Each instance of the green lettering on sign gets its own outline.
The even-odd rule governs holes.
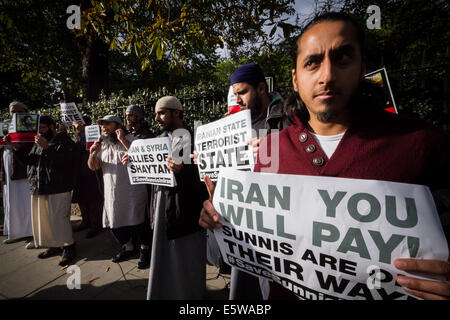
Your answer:
[[[221,202],[219,202],[220,212],[221,210],[221,215],[228,221],[236,225],[240,226],[242,221],[242,217],[244,208],[240,207],[237,208],[237,212],[235,212],[235,210],[234,206],[229,204],[228,206],[228,210],[225,209],[225,205]]]
[[[251,183],[248,192],[247,197],[245,201],[248,204],[250,204],[254,202],[258,203],[261,206],[266,206],[264,199],[264,198],[258,185],[259,184],[253,183]]]
[[[321,247],[322,241],[331,242],[335,242],[339,239],[339,235],[340,235],[339,231],[334,225],[320,222],[313,221],[313,236],[312,243],[314,246]],[[328,232],[328,234],[324,234],[324,231]]]
[[[405,198],[406,210],[407,216],[405,220],[398,219],[396,205],[396,196],[386,196],[386,217],[389,223],[390,223],[394,226],[402,228],[412,228],[417,225],[418,221],[418,217],[417,210],[415,202],[415,199],[411,198]]]
[[[229,200],[233,200],[232,194],[236,194],[239,202],[244,202],[244,199],[242,194],[243,190],[243,186],[239,181],[230,179],[227,179],[228,183],[227,184],[227,199]]]
[[[373,195],[366,193],[357,193],[350,197],[347,206],[349,214],[356,220],[362,222],[372,222],[376,220],[380,216],[381,210],[381,206],[378,200]],[[360,214],[358,210],[358,203],[362,200],[368,201],[370,206],[370,210],[368,214],[364,215]]]
[[[400,243],[404,238],[404,236],[396,234],[391,235],[391,236],[387,242],[384,241],[382,237],[380,232],[371,230],[368,231],[376,245],[379,250],[379,261],[382,262],[389,264],[391,263],[391,255],[393,251]]]
[[[349,228],[344,238],[339,246],[337,250],[339,252],[346,253],[349,251],[357,253],[361,256],[359,257],[370,259],[370,256],[360,229],[354,228]],[[354,247],[352,244],[354,241],[356,244]]]
[[[268,192],[269,198],[268,203],[269,207],[274,208],[275,208],[275,198],[283,210],[290,210],[290,187],[286,186],[283,186],[283,194],[282,196],[280,192],[277,187],[278,186],[272,185],[268,185]]]
[[[285,230],[284,216],[280,215],[278,215],[276,216],[277,226],[277,234],[278,236],[293,240],[296,240],[296,236],[293,234],[286,233]]]
[[[336,208],[346,194],[346,192],[341,191],[337,191],[332,200],[330,197],[327,190],[318,190],[319,194],[324,202],[325,204],[327,209],[326,214],[328,217],[335,217],[336,215]]]
[[[265,228],[263,224],[263,212],[257,210],[255,211],[256,219],[256,226],[258,231],[274,235],[274,231],[271,229]]]

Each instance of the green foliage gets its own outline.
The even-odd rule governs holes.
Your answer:
[[[250,56],[243,56],[237,59],[227,59],[215,65],[215,70],[213,74],[214,82],[219,86],[225,88],[229,88],[231,76],[235,69],[244,64],[252,62],[257,63],[262,69],[266,76],[271,76],[275,78],[276,84],[276,91],[280,92],[285,98],[292,87],[291,80],[292,60],[289,54],[282,49],[277,48],[270,51],[266,50],[261,53]]]
[[[90,117],[94,123],[105,115],[112,114],[119,116],[125,122],[125,109],[131,104],[136,104],[141,106],[145,112],[145,119],[154,133],[158,133],[159,130],[154,120],[154,108],[158,99],[164,96],[172,95],[178,98],[181,102],[183,106],[183,121],[189,128],[194,129],[195,122],[199,121],[204,124],[221,118],[227,111],[227,90],[223,90],[212,83],[199,83],[198,85],[185,87],[181,90],[176,90],[170,91],[165,88],[155,91],[151,91],[147,89],[139,89],[127,96],[121,91],[111,94],[108,98],[103,92],[100,96],[100,101],[80,104],[76,105],[81,113]],[[40,114],[52,116],[58,123],[61,121],[60,108],[58,104],[51,108],[45,108],[39,109]],[[6,109],[0,115],[1,119],[7,119],[10,117]]]
[[[245,57],[242,58],[238,60],[236,60],[228,59],[218,63],[215,65],[215,69],[213,75],[214,78],[217,84],[225,88],[226,87],[230,85],[230,82],[231,76],[235,69],[239,67],[239,66],[249,62],[249,59]]]
[[[193,129],[195,125],[195,121],[200,121],[204,124],[221,118],[227,110],[226,97],[226,92],[220,90],[214,85],[210,83],[201,83],[195,86],[188,86],[180,90],[169,91],[165,88],[155,91],[151,91],[147,89],[138,89],[133,94],[126,96],[122,92],[114,93],[107,97],[103,94],[100,97],[99,101],[79,106],[80,112],[89,115],[94,121],[108,114],[114,114],[119,116],[124,119],[126,107],[131,104],[137,104],[144,108],[145,114],[145,119],[155,133],[159,131],[158,127],[154,121],[154,107],[158,99],[164,96],[172,95],[178,98],[181,102],[183,106],[183,119],[186,125]]]
[[[74,36],[66,26],[66,9],[70,2],[66,1],[38,0],[19,0],[15,1],[0,1],[0,104],[4,107],[11,101],[15,99],[37,107],[49,106],[50,94],[57,88],[77,93],[81,88],[81,58]]]
[[[142,70],[153,67],[156,61],[160,61],[164,58],[168,59],[171,67],[186,67],[193,64],[197,64],[202,59],[214,54],[215,50],[227,44],[229,48],[239,48],[245,43],[258,43],[265,44],[270,41],[272,37],[264,32],[263,26],[271,26],[273,31],[279,28],[288,30],[290,26],[286,21],[286,16],[294,13],[293,0],[259,1],[255,0],[247,1],[222,1],[202,0],[185,2],[181,1],[143,0],[132,1],[124,0],[90,0],[91,6],[83,11],[81,35],[92,28],[104,41],[110,45],[110,49],[134,54],[140,60]]]
[[[343,9],[360,17],[363,23],[368,16],[366,10],[369,5],[376,4],[381,8],[381,29],[366,30],[367,39],[366,43],[367,65],[368,71],[386,67],[396,103],[400,113],[425,119],[445,129],[450,130],[449,122],[448,89],[448,72],[450,65],[450,31],[447,24],[450,19],[450,6],[448,1],[436,0],[425,1],[417,0],[400,1],[386,0],[380,0],[375,3],[370,0],[347,0]]]
[[[82,9],[82,33],[91,28],[109,45],[109,97],[102,95],[98,103],[78,104],[81,110],[95,119],[108,113],[123,114],[124,107],[131,103],[143,104],[149,113],[148,121],[155,102],[161,95],[172,94],[182,99],[186,109],[186,119],[192,127],[192,118],[206,122],[221,116],[226,110],[226,97],[231,73],[240,65],[250,62],[257,62],[266,73],[274,75],[284,98],[291,89],[291,52],[297,35],[308,19],[298,20],[295,26],[286,23],[285,18],[294,12],[292,5],[294,1],[283,0],[271,1],[199,1],[125,0],[99,1],[90,0],[82,2],[93,5]],[[406,1],[390,0],[316,0],[313,15],[332,9],[350,12],[359,17],[364,27],[369,5],[376,4],[381,8],[381,30],[366,30],[367,72],[386,66],[397,107],[401,113],[426,119],[449,130],[448,83],[450,60],[449,2],[441,0],[410,0]],[[58,108],[48,107],[53,104],[50,94],[57,88],[78,96],[83,86],[81,56],[84,51],[82,38],[77,38],[64,26],[67,18],[66,9],[72,1],[32,0],[0,1],[0,103],[3,109],[13,100],[20,100],[35,109],[59,118]],[[281,43],[273,44],[268,33],[281,27],[286,38]],[[232,59],[221,60],[215,50],[223,46],[225,42]],[[210,105],[220,105],[211,111]]]

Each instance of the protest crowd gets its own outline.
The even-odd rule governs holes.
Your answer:
[[[97,120],[83,115],[83,121],[73,122],[75,137],[70,137],[65,126],[49,116],[40,115],[37,129],[31,141],[16,141],[11,133],[4,136],[1,161],[6,244],[28,237],[27,249],[46,248],[37,257],[41,259],[61,255],[60,266],[69,265],[84,253],[77,251],[73,233],[88,228],[87,239],[108,228],[122,248],[111,258],[116,264],[139,255],[138,269],[149,269],[148,299],[204,299],[207,261],[230,260],[219,251],[217,233],[239,235],[238,231],[225,225],[223,209],[214,204],[213,197],[228,194],[231,200],[241,198],[242,190],[238,182],[224,186],[226,178],[217,179],[221,167],[231,166],[262,177],[288,175],[324,177],[368,180],[427,186],[432,193],[450,189],[450,137],[443,131],[421,120],[409,118],[383,110],[383,99],[378,99],[376,86],[364,81],[364,30],[349,15],[328,12],[310,22],[296,42],[295,68],[292,72],[293,96],[287,97],[269,91],[263,70],[255,63],[244,64],[234,71],[230,82],[238,107],[225,114],[221,124],[240,116],[239,120],[212,128],[201,135],[186,126],[181,102],[175,96],[164,96],[156,102],[153,117],[162,133],[156,136],[144,120],[144,109],[138,105],[127,106],[125,120],[116,115],[106,115]],[[448,259],[449,220],[438,205],[441,222],[437,218],[437,228],[444,235],[440,243],[434,243],[447,257],[424,252],[416,259],[405,254],[401,258],[393,257],[389,264],[398,271],[393,282],[406,298],[450,299],[450,266]],[[231,266],[230,300],[295,300],[304,296],[274,276],[258,277],[246,268],[252,264],[240,262]],[[249,257],[251,252],[230,244],[228,249],[239,248],[241,256],[266,267],[265,272],[283,270],[301,277],[300,265],[262,255]],[[8,107],[12,119],[21,114],[35,114],[22,102],[14,101]],[[70,220],[72,202],[79,205],[83,222],[73,229]],[[338,205],[340,186],[330,188],[335,196],[320,194],[325,203]],[[100,135],[95,141],[87,141],[85,127],[99,125]],[[245,201],[251,203],[268,191],[253,186]],[[259,231],[271,233],[261,215],[256,211],[254,224]],[[293,228],[280,227],[284,219],[277,217],[278,234],[292,239]],[[347,238],[347,251],[359,252],[358,236]],[[372,236],[382,246],[393,246],[395,238],[380,240]],[[414,277],[415,271],[433,275],[433,280]],[[281,252],[291,253],[292,246],[280,241]],[[347,297],[369,297],[356,290]],[[248,220],[251,213],[249,208],[241,217],[252,227]],[[390,218],[399,225],[407,225],[408,220]],[[31,117],[23,121],[28,136]],[[230,222],[239,213],[233,211],[226,220]],[[272,200],[280,200],[285,194],[280,191]],[[213,135],[219,138],[215,143],[206,142]],[[154,173],[154,178],[143,178],[144,174]],[[353,215],[368,216],[373,212],[363,214],[356,211]],[[322,232],[322,242],[331,241]],[[140,181],[131,174],[141,174]],[[145,156],[138,152],[148,150]]]

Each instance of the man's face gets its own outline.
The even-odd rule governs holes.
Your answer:
[[[117,123],[113,122],[102,122],[101,126],[100,124],[102,135],[107,136],[112,135],[110,134],[115,133],[115,131],[118,127]]]
[[[236,96],[236,101],[243,110],[248,109],[258,111],[261,109],[261,104],[260,93],[258,89],[259,88],[255,88],[250,84],[246,82],[239,82],[232,85],[233,91]]]
[[[174,116],[171,110],[167,109],[161,109],[157,111],[156,110],[155,119],[155,120],[162,131],[171,131],[174,127]]]
[[[24,120],[25,125],[30,126],[31,126],[32,122],[31,118],[30,117],[26,117]]]
[[[351,97],[355,91],[365,71],[355,28],[349,23],[340,21],[318,23],[303,35],[300,40],[300,52],[297,57],[296,70],[292,71],[294,90],[298,92],[302,100],[305,104],[311,116],[316,115],[320,122],[330,122],[346,112]]]
[[[39,125],[39,133],[44,136],[46,136],[49,131],[50,130],[48,125],[41,123]]]
[[[45,138],[49,141],[56,135],[54,134],[56,134],[54,125],[48,125],[41,123],[40,122],[39,129],[39,133]]]
[[[128,112],[126,114],[126,121],[128,126],[134,126],[138,123],[139,119],[138,116],[135,115]]]

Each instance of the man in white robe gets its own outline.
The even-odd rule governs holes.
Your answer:
[[[112,115],[108,115],[97,121],[101,127],[102,135],[101,140],[94,143],[91,148],[88,163],[89,168],[92,170],[102,169],[104,186],[103,228],[109,227],[116,238],[122,247],[121,251],[114,256],[112,261],[117,263],[128,259],[137,253],[137,250],[144,241],[144,230],[145,214],[147,199],[147,189],[145,185],[132,185],[129,180],[127,168],[122,165],[121,159],[128,149],[131,143],[136,138],[131,135],[126,135],[122,127],[122,122],[119,117]]]
[[[2,161],[3,163],[3,197],[4,219],[4,235],[8,235],[8,239],[4,240],[5,244],[14,242],[27,237],[32,237],[31,209],[30,205],[31,201],[30,188],[26,172],[26,164],[21,163],[16,156],[17,153],[28,153],[32,147],[32,143],[9,143],[3,147]],[[14,100],[9,106],[9,112],[11,117],[16,113],[24,113],[28,112],[27,107],[22,103]],[[26,247],[34,247],[33,241]],[[9,141],[9,137],[5,136],[4,140]]]

